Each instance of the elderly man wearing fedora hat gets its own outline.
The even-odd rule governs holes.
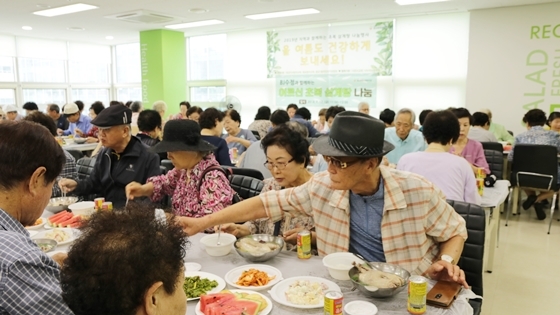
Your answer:
[[[131,199],[142,196],[149,196],[154,202],[162,199],[165,195],[172,196],[172,206],[175,214],[180,216],[195,217],[201,217],[220,210],[232,204],[234,192],[213,153],[216,147],[202,139],[199,125],[194,120],[170,120],[164,128],[163,140],[151,148],[155,152],[167,152],[168,156],[175,168],[164,175],[156,176],[148,179],[145,185],[135,182],[130,183],[126,188],[127,196]]]
[[[236,204],[219,212],[200,219],[179,218],[187,234],[193,234],[209,227],[232,222],[248,221],[268,216],[272,221],[279,221],[286,215],[305,215],[314,217],[319,255],[348,251],[360,254],[370,261],[384,261],[399,265],[415,274],[421,274],[436,279],[455,281],[467,287],[464,272],[456,265],[467,237],[465,222],[445,200],[443,193],[431,183],[422,177],[411,173],[396,170],[380,165],[382,157],[393,149],[393,145],[384,140],[385,123],[362,113],[346,111],[336,116],[329,135],[317,139],[314,143],[315,150],[324,156],[329,165],[327,171],[315,174],[308,182],[295,188],[269,192]]]
[[[125,205],[127,198],[125,192],[126,185],[133,181],[144,182],[150,177],[161,174],[159,163],[159,158],[156,154],[149,152],[147,147],[137,138],[131,135],[131,110],[123,105],[115,105],[104,109],[91,123],[99,128],[99,139],[104,148],[99,152],[92,172],[89,177],[79,182],[72,179],[60,179],[59,186],[67,192],[73,192],[78,195],[84,195],[97,194],[112,202],[115,207],[121,207]]]

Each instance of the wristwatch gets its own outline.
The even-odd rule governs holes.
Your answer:
[[[454,262],[454,258],[449,255],[444,254],[442,255],[441,255],[440,259],[450,263],[451,264],[455,263]]]

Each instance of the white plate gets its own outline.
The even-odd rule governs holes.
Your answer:
[[[200,264],[193,262],[185,262],[184,264],[185,272],[189,272],[200,271],[202,267]]]
[[[269,298],[262,294],[257,292],[244,290],[229,290],[233,293],[240,293],[257,294],[261,296],[267,303],[267,307],[257,314],[260,315],[266,315],[270,313],[272,309],[272,302]],[[195,314],[198,315],[206,315],[200,311],[200,300],[195,307]]]
[[[308,309],[319,308],[324,306],[324,299],[322,298],[320,299],[320,303],[312,305],[302,305],[294,304],[288,301],[286,297],[285,293],[288,289],[290,285],[296,281],[303,280],[308,280],[312,282],[316,282],[321,283],[328,287],[322,292],[324,293],[328,291],[336,291],[341,292],[340,287],[335,283],[331,281],[321,278],[309,276],[302,276],[300,277],[294,277],[286,279],[275,285],[269,292],[273,300],[283,305],[295,308],[302,309]]]
[[[60,230],[64,232],[69,235],[69,237],[66,241],[60,242],[58,244],[59,246],[71,243],[75,238],[73,231],[71,228],[58,228],[47,231],[42,231],[38,233],[33,237],[32,236],[33,239],[46,238],[51,238],[52,240],[52,237],[48,237],[47,234],[52,233],[56,230]]]
[[[48,219],[42,218],[41,219],[43,220],[42,223],[38,224],[39,225],[29,226],[25,227],[25,229],[30,230],[37,230],[44,226],[47,220]]]
[[[281,271],[276,268],[267,265],[257,264],[251,264],[235,268],[231,270],[225,275],[225,279],[228,284],[233,287],[244,290],[251,290],[258,291],[267,289],[271,287],[282,280],[282,275]],[[243,272],[250,269],[256,269],[267,273],[271,277],[276,277],[267,283],[267,285],[261,286],[241,286],[236,283],[240,277]]]
[[[216,281],[219,284],[215,288],[205,293],[209,294],[216,293],[222,291],[226,286],[225,280],[216,275],[210,273],[198,271],[194,271],[192,272],[185,272],[185,277],[193,277],[198,276],[201,278],[203,278]],[[187,301],[197,300],[200,298],[196,297],[198,298],[188,298]]]
[[[30,237],[32,237],[39,233],[38,231],[34,231],[30,230],[31,231],[28,231]]]

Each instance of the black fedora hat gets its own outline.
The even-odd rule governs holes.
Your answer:
[[[336,115],[328,136],[324,136],[319,138],[313,142],[313,148],[316,152],[326,156],[345,157],[374,157],[383,156],[395,148],[392,144],[384,140],[385,125],[382,121],[362,113],[351,111],[345,111]]]
[[[195,121],[182,119],[178,120],[174,120],[168,121],[165,125],[163,133],[163,140],[152,148],[151,151],[157,153],[179,151],[196,151],[200,152],[213,151],[217,148],[206,141],[202,140],[200,132],[201,130],[199,125]]]

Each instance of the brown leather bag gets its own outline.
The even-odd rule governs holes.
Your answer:
[[[448,308],[453,302],[463,287],[459,283],[443,281],[438,281],[434,286],[428,293],[426,298],[427,304],[438,307]]]

